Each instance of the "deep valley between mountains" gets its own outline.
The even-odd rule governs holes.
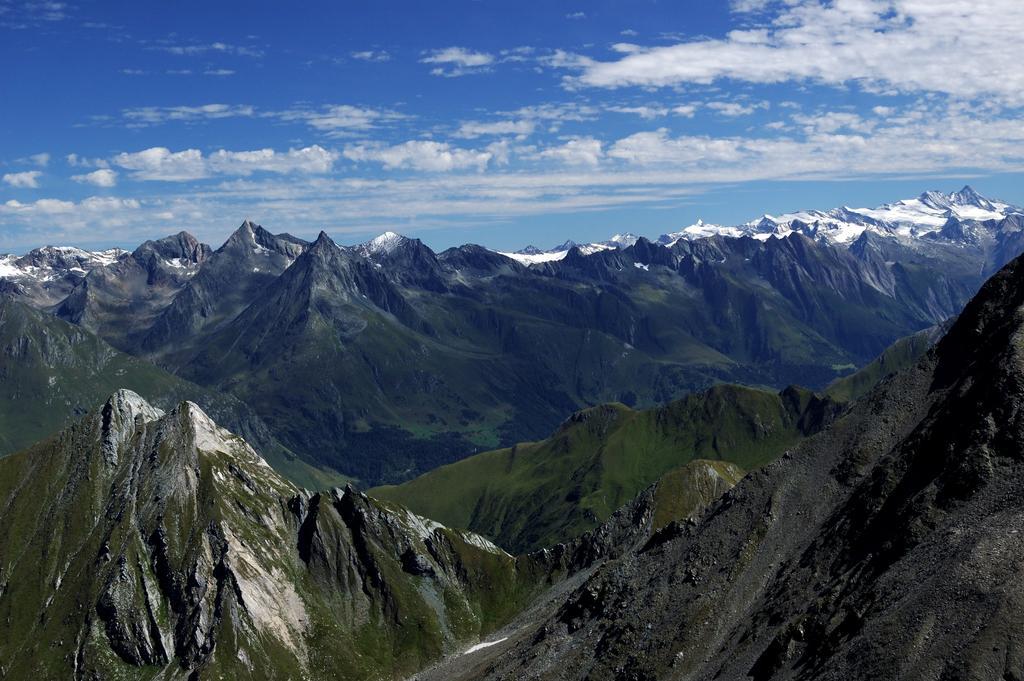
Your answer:
[[[731,227],[701,224],[651,240],[622,233],[605,242],[501,253],[470,244],[436,253],[422,243],[390,232],[363,244],[342,247],[324,233],[311,242],[246,221],[217,249],[183,232],[123,252],[45,247],[0,263],[0,679],[152,680],[259,679],[543,679],[547,680],[1024,679],[1024,326],[1024,210],[964,188],[871,208],[797,212]]]

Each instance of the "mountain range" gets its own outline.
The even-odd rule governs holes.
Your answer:
[[[883,380],[831,426],[794,447],[779,460],[743,478],[694,521],[670,523],[634,549],[606,561],[576,588],[513,620],[472,655],[453,657],[416,677],[422,681],[472,679],[752,679],[756,681],[810,679],[1018,679],[1024,677],[1022,578],[1024,460],[1024,363],[1021,356],[1024,260],[1018,258],[994,276],[968,305],[943,338],[914,365]]]
[[[987,238],[1005,239],[1009,233],[1020,232],[1022,208],[1000,201],[986,198],[968,185],[958,191],[947,193],[931,190],[923,193],[916,198],[897,201],[874,208],[853,208],[846,206],[825,210],[806,210],[774,216],[765,214],[754,220],[736,226],[726,226],[706,223],[702,220],[674,232],[663,234],[656,239],[657,243],[670,246],[681,240],[694,240],[718,235],[736,238],[747,236],[761,240],[797,233],[832,244],[850,245],[865,233],[897,238],[905,242],[921,239],[929,241],[956,241],[976,243]],[[613,248],[629,247],[639,238],[629,233],[601,242],[580,245],[570,241],[546,250],[531,246],[505,254],[525,264],[560,260],[575,246],[587,254]],[[1012,216],[1011,222],[1003,223],[1005,219]]]
[[[579,413],[546,446],[548,458],[587,440],[635,440],[639,453],[659,451],[630,433],[653,432],[674,422],[692,429],[674,445],[705,457],[668,470],[595,528],[572,540],[513,557],[477,533],[448,527],[349,487],[310,493],[279,476],[244,439],[217,425],[197,404],[185,400],[164,411],[123,389],[53,436],[0,461],[0,678],[159,679],[415,678],[420,679],[683,679],[1020,678],[1024,670],[1021,641],[1024,450],[1024,361],[1021,356],[1024,258],[1017,258],[990,279],[935,344],[933,330],[902,341],[865,367],[866,377],[838,387],[855,398],[842,409],[794,388],[781,392],[776,406],[747,407],[773,395],[731,386],[641,415],[604,407]],[[729,427],[738,415],[782,408],[784,420],[748,435]],[[723,459],[749,457],[750,467],[781,449],[781,456],[747,474]],[[46,315],[9,301],[6,306],[28,317]],[[871,377],[900,366],[864,392]]]
[[[723,381],[781,389],[794,382],[817,390],[870,361],[893,342],[955,316],[986,277],[1023,249],[1020,210],[965,189],[952,194],[930,193],[871,212],[844,209],[777,219],[769,234],[764,219],[746,232],[657,241],[622,234],[597,248],[572,246],[559,258],[528,265],[479,246],[467,245],[435,253],[419,241],[389,233],[359,246],[339,246],[324,233],[311,243],[246,222],[217,250],[183,233],[144,244],[134,251],[66,256],[70,249],[40,249],[20,258],[4,256],[3,294],[92,332],[117,349],[218,394],[228,394],[252,410],[286,451],[307,465],[372,484],[401,481],[474,453],[547,437],[571,412],[616,401],[632,408],[652,408]],[[854,239],[838,238],[840,218],[864,227]]]

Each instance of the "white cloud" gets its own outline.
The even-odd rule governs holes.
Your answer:
[[[565,18],[572,20],[580,20],[586,18],[586,13],[581,11],[565,14]]]
[[[252,105],[232,105],[216,103],[194,106],[144,107],[122,110],[122,116],[130,122],[137,124],[160,124],[170,121],[193,121],[217,119],[236,117],[252,117],[256,111]]]
[[[81,156],[75,153],[70,153],[65,158],[68,165],[72,167],[76,167],[85,168],[89,167],[104,168],[109,167],[109,163],[106,159],[98,158],[89,158]]]
[[[43,174],[39,171],[25,171],[27,172],[9,173],[2,175],[2,181],[13,187],[20,188],[38,188],[38,178]]]
[[[747,103],[732,101],[725,102],[721,101],[712,101],[704,105],[709,109],[716,111],[726,117],[737,117],[749,115],[760,109],[764,109],[768,108],[768,102],[752,103]]]
[[[445,143],[427,140],[413,140],[392,146],[369,144],[352,145],[345,148],[343,155],[350,160],[360,162],[374,162],[382,164],[385,168],[394,169],[404,168],[425,171],[440,172],[472,168],[482,172],[494,156],[493,152],[457,148]]]
[[[143,180],[184,181],[209,177],[209,171],[200,150],[190,149],[174,152],[164,147],[153,147],[138,152],[117,154],[112,160],[115,165],[133,171],[133,178]]]
[[[46,167],[49,163],[51,157],[49,153],[44,152],[36,154],[30,156],[29,159],[32,163],[40,167]]]
[[[539,153],[539,158],[550,159],[555,159],[569,165],[581,165],[598,166],[602,155],[602,142],[591,137],[569,139],[564,145],[545,149]]]
[[[47,216],[62,214],[70,214],[82,211],[92,213],[99,213],[126,210],[134,210],[140,208],[142,204],[138,200],[107,197],[89,197],[77,203],[60,199],[48,198],[40,199],[34,202],[24,203],[14,200],[9,200],[0,206],[0,214],[19,215],[27,215],[38,214]]]
[[[316,174],[329,172],[338,156],[338,152],[314,145],[301,149],[291,149],[286,152],[277,152],[271,148],[249,151],[235,151],[219,150],[205,157],[199,149],[189,149],[173,152],[164,147],[154,147],[139,152],[118,154],[112,160],[115,165],[133,171],[132,177],[139,180],[182,181],[196,180],[210,177],[214,174],[244,176],[257,172]]]
[[[390,61],[391,56],[387,51],[368,50],[366,51],[359,51],[351,52],[350,55],[354,59],[371,62],[385,62]]]
[[[291,173],[320,174],[330,172],[339,155],[336,151],[324,149],[317,144],[299,149],[290,149],[286,152],[278,152],[268,148],[259,150],[238,152],[222,150],[215,152],[208,157],[208,163],[212,172],[229,175],[247,175],[257,171],[279,173]]]
[[[669,108],[662,106],[609,106],[607,110],[618,113],[631,114],[636,115],[645,120],[652,120],[659,117],[665,117],[669,112]]]
[[[838,0],[827,4],[816,0],[789,0],[776,6],[776,16],[759,26],[731,32],[723,39],[701,38],[663,47],[619,46],[625,56],[613,61],[563,57],[552,64],[581,71],[567,82],[572,87],[586,86],[612,88],[627,86],[661,87],[692,83],[706,84],[724,78],[757,83],[805,81],[839,85],[856,82],[872,90],[934,91],[962,98],[995,97],[1008,102],[1024,102],[1024,43],[1018,39],[1024,20],[1024,4],[1017,0],[991,0],[981,3],[965,0]],[[745,11],[766,8],[766,3],[749,0],[732,5]]]
[[[609,157],[625,160],[630,163],[642,165],[663,164],[683,165],[716,161],[738,161],[741,157],[738,151],[739,141],[732,139],[717,139],[708,137],[692,136],[670,138],[667,129],[662,128],[656,131],[636,133],[614,143],[607,152]]]
[[[467,121],[462,123],[454,136],[469,139],[484,136],[495,136],[506,135],[517,136],[521,138],[531,135],[536,127],[535,121],[527,119],[515,119],[488,122],[476,121]]]
[[[23,30],[24,29],[33,28],[45,23],[62,21],[68,17],[68,3],[51,0],[24,0],[16,2],[0,2],[0,27]]]
[[[224,54],[257,58],[263,56],[263,49],[251,46],[242,46],[218,42],[203,44],[169,44],[153,46],[153,49],[181,56],[200,56],[212,54]]]
[[[117,176],[117,172],[109,169],[100,169],[89,173],[78,175],[73,175],[71,179],[77,182],[91,184],[95,186],[108,188],[116,186]]]
[[[420,60],[421,63],[440,65],[430,71],[434,75],[449,77],[455,77],[473,73],[481,72],[494,63],[495,59],[492,54],[474,51],[463,47],[449,47],[431,52]]]
[[[231,69],[220,68],[218,69],[209,69],[204,71],[202,75],[221,77],[234,75],[237,72]]]
[[[407,115],[388,109],[379,109],[347,105],[329,105],[317,110],[297,109],[268,113],[263,115],[285,121],[301,121],[313,128],[330,136],[343,136],[358,132],[363,132],[389,124],[411,118]]]
[[[682,105],[677,105],[672,108],[672,112],[673,114],[687,118],[692,118],[696,113],[698,106],[695,104],[680,104]]]

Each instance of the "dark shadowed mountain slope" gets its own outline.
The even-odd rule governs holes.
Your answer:
[[[286,234],[273,235],[262,227],[247,220],[208,259],[188,284],[152,322],[140,328],[137,346],[141,351],[171,358],[184,355],[208,333],[237,316],[245,307],[258,298],[264,288],[290,266],[306,247],[306,242]]]
[[[840,405],[794,387],[778,393],[724,384],[649,411],[636,411],[620,404],[603,405],[576,413],[548,439],[476,455],[435,470],[402,485],[376,488],[369,493],[401,503],[420,514],[488,536],[510,551],[529,551],[569,540],[605,521],[613,512],[672,469],[696,459],[712,459],[750,470],[773,460],[800,439],[825,427],[839,411]]]
[[[543,616],[523,621],[504,644],[456,661],[424,678],[651,679],[1018,679],[1024,677],[1024,494],[1024,262],[1016,259],[988,282],[941,341],[917,365],[886,380],[829,429],[798,446],[791,455],[746,477],[694,525],[669,525],[642,549],[601,567],[591,579]]]
[[[180,355],[174,363],[186,378],[231,392],[254,407],[293,451],[371,483],[403,479],[475,452],[547,435],[567,413],[593,404],[616,401],[641,408],[663,403],[720,381],[780,386],[799,380],[822,386],[852,368],[868,362],[894,340],[956,312],[977,285],[977,274],[953,268],[912,293],[906,275],[893,271],[888,251],[861,256],[794,234],[782,240],[712,238],[665,247],[640,239],[632,246],[584,256],[576,249],[562,261],[530,269],[475,247],[454,248],[438,256],[417,241],[393,235],[356,248],[341,248],[324,236],[234,318],[204,338],[191,356]]]
[[[131,350],[135,342],[134,336],[141,329],[148,328],[196,273],[210,256],[211,248],[185,231],[176,235],[144,243],[128,256],[110,264],[92,269],[67,297],[55,308],[55,314],[61,318],[102,334],[105,340],[125,351]]]
[[[140,359],[121,353],[88,331],[0,295],[0,420],[0,456],[7,455],[55,433],[82,415],[120,386],[125,386],[143,395],[161,408],[169,408],[186,399],[196,402],[219,420],[245,436],[281,471],[304,484],[330,484],[341,479],[339,475],[312,468],[298,459],[277,441],[257,415],[235,397],[184,380]]]
[[[315,257],[303,255],[310,245],[286,234],[274,235],[247,221],[186,278],[153,277],[135,255],[93,270],[59,308],[61,315],[88,326],[102,337],[189,380],[229,394],[251,405],[293,452],[311,464],[335,468],[368,484],[404,481],[444,463],[518,442],[545,438],[570,412],[613,401],[645,410],[721,382],[780,388],[793,383],[819,389],[873,360],[893,342],[956,315],[990,270],[1024,247],[1016,208],[965,191],[932,194],[864,213],[846,210],[780,216],[768,231],[747,230],[655,243],[633,237],[565,249],[563,258],[529,266],[471,244],[436,254],[419,241],[389,232],[358,246],[338,247],[324,236]],[[12,273],[0,286],[31,301],[28,285],[39,279],[12,256],[2,256],[0,271]],[[907,214],[921,223],[904,224]]]

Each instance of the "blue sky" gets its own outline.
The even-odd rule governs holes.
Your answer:
[[[48,243],[123,247],[184,229],[217,246],[244,218],[304,237],[324,229],[342,243],[355,243],[386,229],[420,237],[435,249],[472,241],[499,249],[601,239],[621,230],[654,236],[695,222],[740,223],[765,212],[879,203],[970,183],[985,194],[1023,204],[1024,4],[1016,0],[734,0],[420,1],[361,3],[200,2],[0,0],[0,251],[17,251]]]

